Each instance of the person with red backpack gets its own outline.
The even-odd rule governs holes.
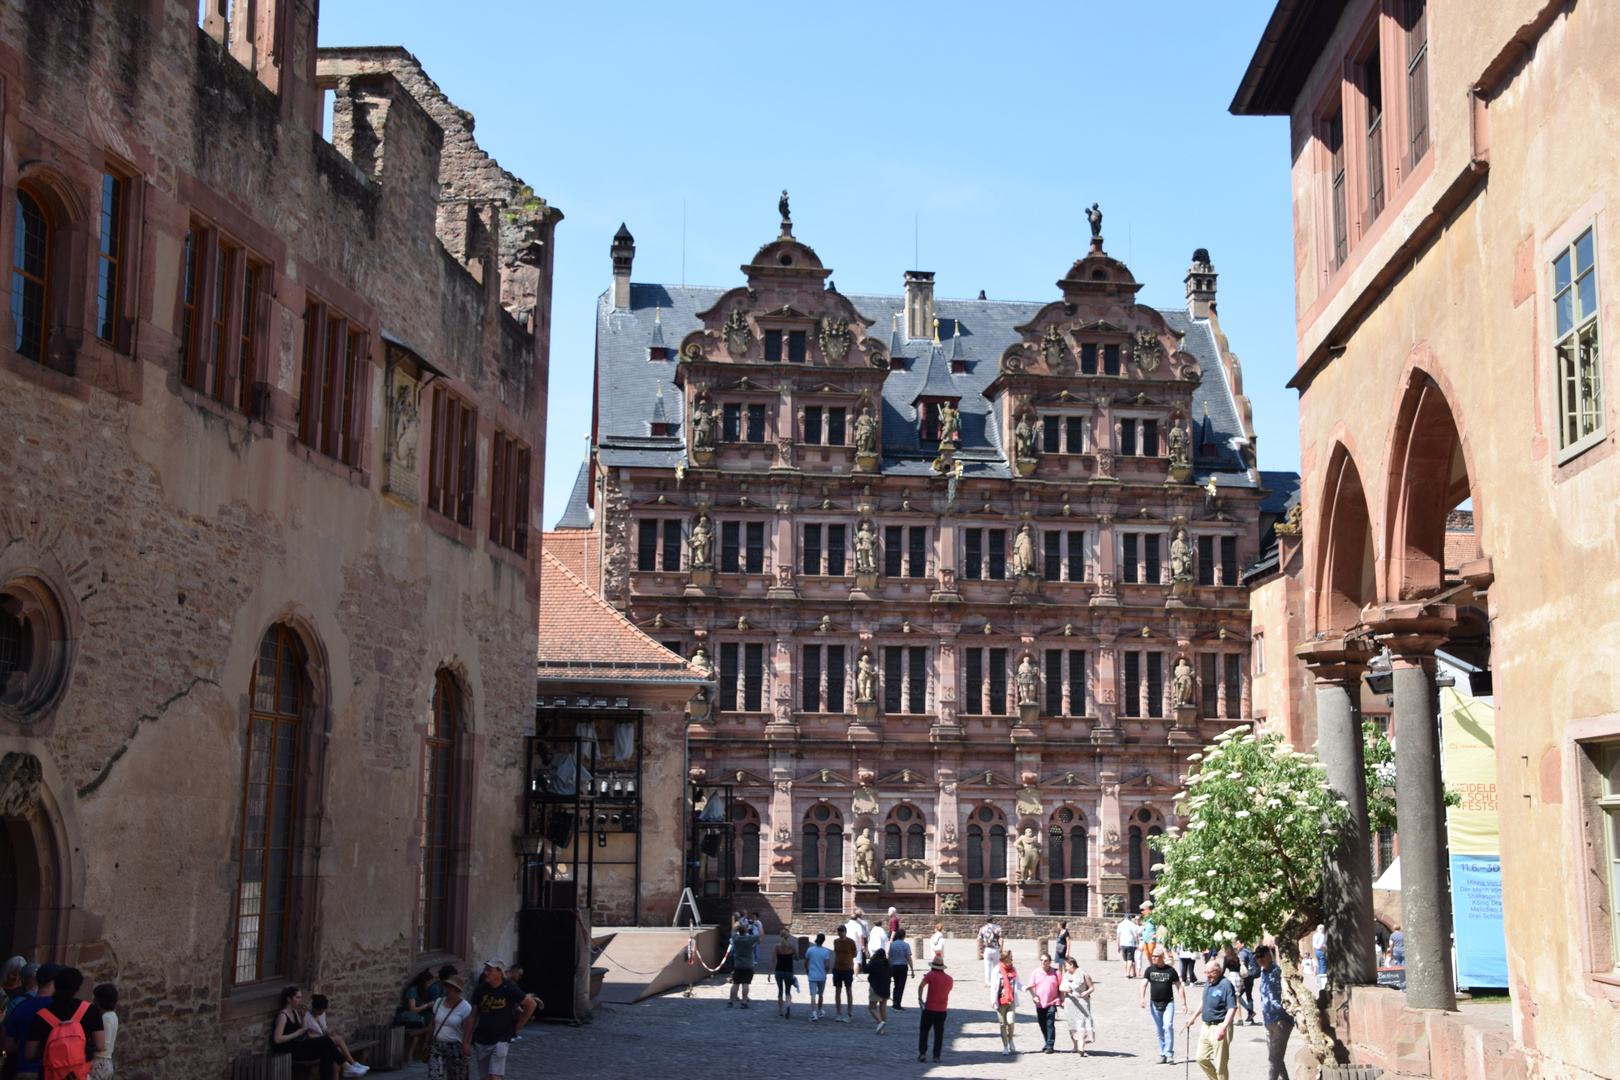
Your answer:
[[[77,995],[84,982],[83,972],[71,967],[61,970],[55,977],[52,1000],[30,1020],[23,1054],[24,1060],[41,1062],[41,1080],[87,1080],[93,1054],[104,1046],[102,1010],[95,1005],[78,999]]]

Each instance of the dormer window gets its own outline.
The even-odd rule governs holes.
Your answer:
[[[649,348],[649,361],[663,361],[667,360],[667,347],[663,346],[653,346]]]
[[[651,431],[651,435],[655,437],[669,436],[669,424],[666,422],[652,422],[650,425]]]
[[[924,398],[919,404],[921,422],[919,435],[923,442],[941,442],[942,429],[941,411],[947,405],[955,410],[957,399],[939,398]],[[952,442],[958,441],[957,437],[953,436]]]
[[[1100,345],[1096,343],[1083,343],[1081,347],[1081,374],[1086,375],[1095,375],[1099,373],[1098,368],[1099,350],[1102,358],[1102,374],[1116,376],[1120,374],[1121,347],[1117,344]]]

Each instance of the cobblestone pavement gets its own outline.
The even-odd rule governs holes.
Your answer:
[[[754,980],[752,1009],[726,1009],[727,987],[716,978],[696,986],[690,999],[677,992],[630,1005],[601,1005],[591,1023],[577,1028],[551,1023],[530,1027],[511,1049],[507,1074],[510,1080],[536,1080],[553,1077],[628,1077],[634,1080],[686,1080],[690,1078],[807,1078],[880,1068],[874,1076],[908,1075],[965,1078],[1095,1077],[1101,1079],[1203,1077],[1198,1065],[1183,1065],[1188,1038],[1178,1004],[1176,1064],[1159,1066],[1151,1021],[1138,1004],[1140,983],[1124,979],[1118,962],[1082,964],[1098,985],[1093,1000],[1098,1038],[1083,1059],[1071,1052],[1066,1027],[1057,1034],[1060,1053],[1045,1056],[1032,1005],[1019,1003],[1014,1057],[1002,1057],[992,999],[970,942],[950,941],[945,952],[956,982],[950,999],[945,1052],[941,1064],[916,1062],[918,1019],[912,980],[905,989],[906,1010],[893,1013],[884,1034],[877,1036],[865,1010],[865,987],[857,976],[860,1005],[854,1023],[810,1022],[806,996],[796,993],[791,1020],[777,1017],[774,983],[764,971]],[[1229,1075],[1238,1080],[1266,1076],[1264,1027],[1235,1025]],[[1032,942],[1013,942],[1021,974],[1033,967],[1037,952]],[[1189,1001],[1196,1009],[1197,987],[1188,986]],[[1200,1028],[1192,1027],[1193,1047]]]

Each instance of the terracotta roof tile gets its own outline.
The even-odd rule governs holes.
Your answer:
[[[542,549],[538,660],[539,677],[554,679],[581,677],[652,681],[675,679],[706,679],[710,677],[644,633],[585,584],[548,546]]]
[[[543,548],[551,553],[576,576],[580,578],[588,587],[598,579],[598,533],[593,529],[561,529],[543,533]]]

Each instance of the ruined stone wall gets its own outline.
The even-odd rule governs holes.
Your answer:
[[[436,235],[442,128],[430,108],[387,72],[366,72],[340,87],[332,144],[318,132],[313,10],[297,0],[266,0],[264,18],[286,20],[279,69],[252,70],[196,24],[194,5],[35,1],[0,11],[0,65],[5,104],[0,243],[9,244],[19,182],[47,197],[73,279],[54,298],[47,364],[0,348],[0,589],[23,579],[43,582],[62,611],[66,668],[59,697],[31,715],[0,708],[0,751],[39,759],[40,917],[11,930],[17,952],[76,964],[123,992],[120,1065],[177,1077],[226,1077],[231,1055],[264,1049],[277,989],[289,981],[330,996],[335,1027],[385,1022],[415,968],[515,951],[512,841],[524,732],[532,722],[537,573],[489,540],[489,445],[497,425],[533,447],[531,511],[542,505],[545,330],[503,311],[501,259],[476,278]],[[261,638],[275,624],[292,627],[307,655],[288,969],[253,985],[233,986],[232,958],[250,685]],[[179,381],[180,264],[188,225],[203,221],[265,264],[256,373],[263,395],[251,416]],[[387,365],[401,353],[384,336],[444,373],[438,380],[478,408],[480,464],[469,529],[451,525],[425,509],[429,432],[420,431],[421,474],[408,487],[392,469]],[[426,955],[418,945],[424,742],[437,671],[452,673],[461,703],[449,950]],[[306,295],[339,308],[370,341],[356,400],[358,464],[349,468],[296,440]],[[101,172],[110,166],[131,178],[127,258],[128,322],[110,347],[89,330]],[[542,204],[530,223],[549,243],[558,215]],[[8,312],[0,341],[16,341]]]

